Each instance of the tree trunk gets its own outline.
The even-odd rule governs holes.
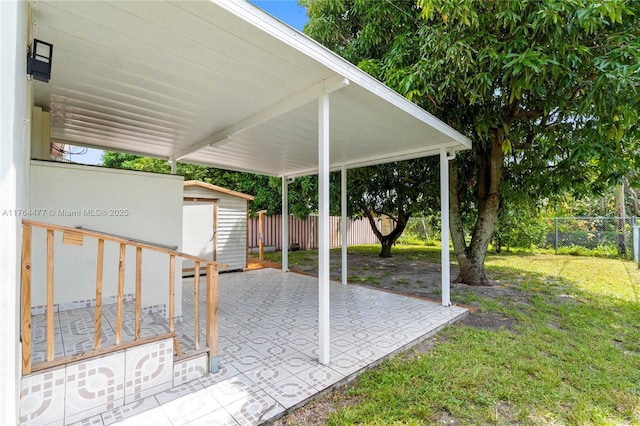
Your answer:
[[[631,196],[630,208],[631,208],[633,212],[632,216],[640,216],[640,201],[637,192],[631,187],[627,178],[625,177],[623,181],[625,191],[628,191]]]
[[[398,215],[397,219],[395,221],[395,227],[388,235],[383,235],[377,227],[375,223],[375,218],[371,212],[366,212],[366,216],[369,221],[372,230],[380,242],[381,244],[381,250],[379,257],[387,258],[391,256],[391,248],[403,232],[407,224],[411,214],[406,214],[401,210]]]
[[[461,212],[457,165],[450,162],[450,203],[451,233],[454,246],[454,254],[458,261],[460,272],[455,282],[476,286],[483,285],[492,285],[485,275],[484,262],[498,216],[500,203],[499,187],[501,182],[504,157],[502,149],[502,130],[493,131],[491,144],[485,147],[478,144],[475,147],[477,166],[477,172],[476,193],[478,209],[478,214],[470,243],[467,246]]]
[[[384,238],[380,241],[381,243],[381,251],[379,255],[379,257],[381,257],[386,258],[391,257],[391,248],[394,242],[389,239],[385,238]]]

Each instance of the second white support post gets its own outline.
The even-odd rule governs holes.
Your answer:
[[[324,365],[328,365],[330,361],[330,313],[329,280],[329,205],[329,152],[330,136],[329,113],[329,94],[323,93],[319,98],[318,107],[319,111],[318,172],[318,205],[319,209],[318,246],[319,276],[318,280],[319,288],[319,362]]]
[[[440,148],[440,175],[441,209],[441,274],[442,296],[442,306],[450,306],[450,264],[449,241],[450,236],[449,213],[449,175],[448,156],[445,148]]]
[[[348,229],[347,201],[347,168],[343,163],[341,170],[341,212],[342,216],[341,220],[342,246],[341,250],[342,258],[342,284],[347,285],[347,275],[348,271],[347,266],[347,245],[348,241],[347,237]]]
[[[281,241],[282,248],[282,272],[289,272],[288,265],[288,252],[289,246],[288,221],[288,181],[286,176],[282,176],[282,243]]]

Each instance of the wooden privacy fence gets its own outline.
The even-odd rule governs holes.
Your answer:
[[[50,367],[115,351],[169,337],[174,339],[176,354],[181,355],[174,324],[175,278],[175,263],[176,257],[195,261],[194,294],[194,338],[196,350],[200,349],[199,337],[200,329],[198,317],[199,283],[200,268],[203,263],[206,269],[206,342],[210,359],[217,356],[218,348],[218,268],[226,265],[169,249],[108,234],[27,220],[23,220],[22,228],[21,293],[21,334],[23,375]],[[84,238],[92,238],[97,240],[95,294],[95,312],[93,344],[93,350],[76,355],[54,359],[54,232],[62,232],[62,244],[82,247]],[[147,250],[166,254],[169,262],[168,293],[168,333],[147,338],[141,339],[142,293],[142,250]],[[43,228],[46,232],[46,361],[32,365],[31,331],[32,315],[31,309],[32,235],[32,228]],[[105,348],[101,348],[101,327],[105,240],[119,245],[115,345]],[[135,336],[132,342],[122,342],[125,277],[125,256],[127,246],[134,247],[136,252],[135,279]]]
[[[293,248],[296,243],[300,250],[314,249],[318,248],[318,216],[309,216],[303,220],[290,215],[288,224],[289,232],[289,248]],[[375,244],[379,242],[366,219],[350,219],[347,228],[347,245]],[[273,247],[279,252],[282,248],[282,215],[277,215],[264,216],[264,246]],[[342,246],[341,217],[337,216],[330,216],[330,248]],[[248,218],[248,248],[258,247],[260,239],[259,224],[259,218]]]

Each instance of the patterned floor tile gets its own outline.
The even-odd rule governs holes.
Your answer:
[[[157,394],[156,393],[155,398],[159,404],[164,404],[182,397],[187,396],[193,393],[197,392],[203,388],[202,384],[198,381],[192,381]]]
[[[146,412],[160,406],[154,397],[148,397],[106,412],[102,414],[102,420],[105,426],[107,426]]]
[[[51,423],[64,419],[65,393],[65,368],[58,368],[50,371],[35,373],[31,375],[23,377],[21,385],[20,400],[20,409],[19,418],[22,425],[33,425]]]
[[[247,397],[237,401],[227,406],[226,409],[237,422],[242,425],[257,425],[265,422],[284,411],[284,407],[264,391],[257,391]]]
[[[309,355],[300,352],[295,354],[290,355],[282,359],[282,366],[288,371],[293,374],[297,374],[313,366],[317,365],[317,359],[314,359]]]
[[[301,372],[296,375],[317,390],[321,391],[343,379],[346,376],[329,367],[321,365],[317,365]]]
[[[285,358],[290,355],[296,354],[298,351],[292,348],[285,344],[275,343],[271,345],[265,345],[257,351],[264,357],[268,359],[279,360]]]
[[[171,339],[167,339],[137,347],[127,349],[125,352],[125,398],[140,399],[173,387],[173,344]]]
[[[221,345],[220,354],[221,356],[237,354],[253,350],[253,348],[247,344],[247,340],[245,340],[241,343],[232,343],[222,346]],[[248,339],[249,341],[252,339]]]
[[[316,344],[308,347],[300,351],[303,354],[308,357],[316,363],[319,358],[319,351],[318,342]],[[330,351],[330,358],[334,357],[344,350],[336,348],[333,344],[333,339],[332,341]]]
[[[78,422],[72,424],[67,426],[104,426],[103,420],[101,415],[97,415],[92,417],[84,419]]]
[[[366,344],[346,351],[344,353],[366,364],[369,364],[385,356],[387,352],[378,348],[374,345]]]
[[[438,328],[466,312],[463,308],[443,307],[435,303],[352,285],[331,284],[330,298],[331,312],[331,356],[329,368],[318,364],[318,293],[317,278],[271,270],[220,275],[219,332],[220,371],[194,380],[195,376],[173,373],[170,380],[180,385],[155,395],[154,399],[160,406],[123,419],[124,424],[188,424],[254,424],[276,415],[285,408],[294,405],[320,390],[360,370],[366,365]],[[92,349],[94,308],[83,308],[56,313],[54,334],[56,357]],[[182,351],[195,348],[193,320],[193,280],[185,279],[183,283],[182,321],[175,324]],[[32,341],[34,360],[44,360],[46,331],[44,315],[34,316]],[[103,346],[114,344],[115,305],[105,305],[101,327]],[[148,336],[166,332],[169,323],[161,314],[144,314],[142,335]],[[124,307],[123,341],[132,340],[135,328],[134,304],[128,301]],[[113,366],[108,363],[103,370],[83,380],[95,388]],[[71,420],[89,416],[92,412],[76,412],[83,403],[67,401]],[[119,412],[126,399],[112,397],[102,408],[106,410],[111,403],[111,413]],[[102,390],[92,390],[97,401],[113,390],[113,384],[106,380]],[[205,292],[199,292],[199,317],[204,324]],[[207,364],[198,363],[198,375],[206,372]],[[205,345],[204,325],[200,328],[200,342]],[[73,391],[78,378],[77,370],[69,388]],[[93,416],[86,420],[100,422],[104,419]],[[30,405],[25,402],[21,408],[21,416]],[[158,388],[150,384],[149,392],[157,392]]]
[[[310,347],[317,346],[318,342],[316,338],[313,338],[306,335],[297,335],[289,339],[288,345],[293,349],[297,351],[301,351]]]
[[[417,337],[417,336],[414,335],[410,333],[408,333],[403,330],[397,330],[387,335],[386,336],[398,343],[401,347],[409,343]]]
[[[370,343],[381,350],[383,350],[388,353],[392,352],[401,347],[403,345],[394,339],[386,335],[382,335],[384,336],[379,336],[371,340]]]
[[[184,425],[216,410],[222,407],[220,403],[216,400],[210,392],[203,388],[194,392],[179,397],[169,402],[161,403],[161,407],[173,425]]]
[[[366,366],[367,362],[357,359],[352,356],[345,353],[342,353],[335,356],[331,357],[329,365],[330,368],[345,376],[352,374]]]
[[[237,369],[230,364],[225,362],[221,362],[219,371],[215,373],[208,373],[199,379],[199,382],[205,387],[209,387],[235,376],[241,374]]]
[[[125,354],[120,352],[66,366],[66,386],[65,417],[72,421],[96,415],[124,404]]]
[[[249,371],[243,374],[259,386],[263,387],[267,385],[275,383],[287,377],[293,375],[283,367],[277,363],[272,364],[274,365],[260,367]]]
[[[225,355],[225,359],[227,359],[229,363],[239,371],[244,372],[261,366],[268,362],[265,356],[254,350],[249,349],[239,353]]]
[[[225,408],[221,408],[190,422],[185,425],[192,426],[235,426],[240,425]]]
[[[224,406],[226,406],[241,399],[246,397],[251,394],[261,390],[261,388],[244,375],[238,375],[208,387],[206,389],[210,394],[214,396],[217,401]]]
[[[264,390],[279,403],[286,408],[289,408],[305,400],[317,392],[316,388],[296,376],[291,376],[264,388]]]
[[[177,362],[174,364],[173,373],[173,387],[178,386],[193,380],[196,380],[207,375],[207,363],[208,359],[205,353],[203,355]]]
[[[169,418],[160,406],[130,416],[116,423],[119,426],[141,426],[145,425],[156,426],[174,426]]]

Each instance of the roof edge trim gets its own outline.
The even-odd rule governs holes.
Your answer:
[[[361,70],[356,66],[320,44],[306,35],[287,25],[255,6],[244,0],[211,0],[224,9],[232,13],[293,48],[320,62],[325,66],[356,84],[383,98],[395,106],[428,124],[455,140],[468,149],[472,146],[471,141],[465,136],[445,123],[441,120],[409,100],[368,74]]]
[[[254,196],[246,194],[226,188],[196,180],[184,181],[184,187],[193,187],[195,186],[214,191],[237,197],[246,199],[250,201],[254,201]]]

